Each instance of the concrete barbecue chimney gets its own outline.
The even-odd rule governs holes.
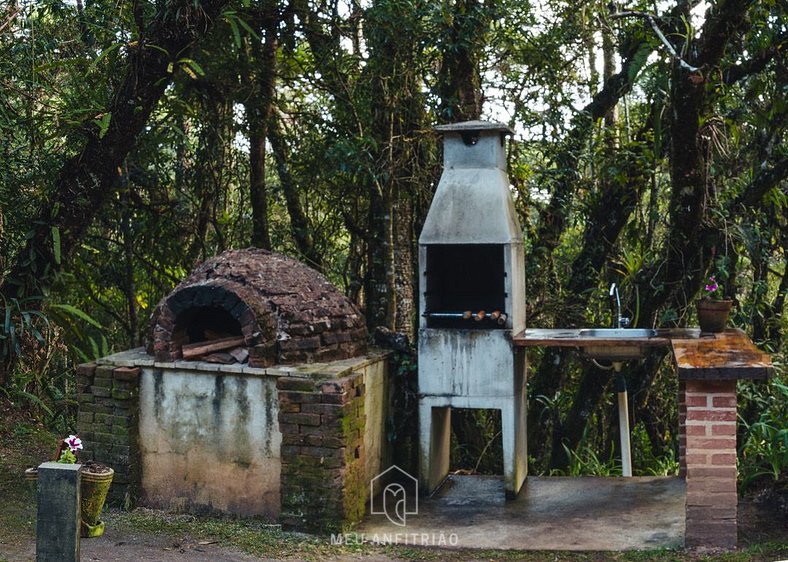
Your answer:
[[[419,378],[421,451],[420,483],[424,492],[432,492],[444,480],[449,468],[450,416],[451,407],[501,410],[504,459],[504,477],[507,496],[516,496],[526,476],[525,395],[525,359],[523,351],[512,346],[512,334],[525,330],[525,288],[523,241],[506,174],[505,137],[513,131],[503,124],[478,121],[435,127],[444,134],[444,169],[419,240],[420,297]]]
[[[493,244],[522,243],[522,233],[512,201],[506,169],[505,136],[513,131],[503,124],[480,121],[472,121],[435,127],[436,131],[444,133],[444,169],[419,239],[419,244]]]

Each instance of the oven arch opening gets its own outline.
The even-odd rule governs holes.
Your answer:
[[[184,344],[194,343],[231,337],[238,337],[243,336],[241,324],[232,314],[225,309],[217,306],[199,306],[184,310],[176,319],[173,334],[173,339]]]

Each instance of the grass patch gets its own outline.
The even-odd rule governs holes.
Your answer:
[[[521,560],[527,562],[576,562],[587,561],[654,562],[712,561],[733,562],[770,562],[788,558],[788,541],[759,542],[732,553],[698,553],[680,550],[609,552],[530,551],[449,549],[405,546],[391,546],[368,544],[332,545],[329,537],[283,532],[279,527],[261,519],[228,517],[209,517],[171,514],[156,510],[140,509],[129,512],[110,508],[103,517],[108,526],[119,532],[171,538],[175,541],[179,540],[216,542],[220,546],[264,558],[314,560],[373,557],[376,561],[381,559],[425,561]],[[30,552],[35,540],[35,499],[24,483],[23,472],[27,466],[36,466],[53,455],[56,438],[40,424],[5,401],[0,400],[0,430],[5,437],[0,442],[0,490],[3,500],[0,511],[0,560],[21,552]],[[127,552],[127,557],[132,558],[134,552]],[[776,527],[782,522],[774,521]]]
[[[36,466],[52,457],[57,439],[29,414],[3,398],[0,402],[0,433],[3,437],[0,441],[0,495],[2,502],[0,509],[0,560],[6,551],[16,551],[35,539],[35,504],[33,494],[28,488],[23,475],[25,468]]]
[[[519,560],[526,562],[579,562],[584,561],[657,562],[714,562],[771,562],[788,556],[788,544],[778,542],[753,545],[732,553],[711,552],[705,553],[680,550],[665,550],[610,552],[580,552],[451,549],[366,544],[332,545],[328,536],[317,536],[280,531],[279,526],[255,519],[241,519],[229,517],[201,517],[189,515],[174,515],[155,510],[137,509],[132,512],[110,511],[105,518],[108,525],[131,532],[170,536],[174,538],[188,536],[190,540],[217,541],[221,546],[234,549],[263,558],[317,560],[340,558],[348,556],[359,557],[389,558],[394,560],[435,561]]]

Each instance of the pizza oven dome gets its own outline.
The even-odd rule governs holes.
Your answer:
[[[247,361],[253,367],[345,359],[363,354],[366,349],[367,333],[363,316],[357,307],[321,274],[296,260],[274,252],[252,248],[241,250],[229,250],[204,262],[159,303],[152,316],[148,350],[159,361],[199,358],[219,362]]]

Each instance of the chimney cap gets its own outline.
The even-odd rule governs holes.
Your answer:
[[[474,120],[470,121],[434,126],[434,130],[440,133],[455,132],[459,133],[470,132],[493,132],[497,131],[502,133],[514,135],[514,131],[507,125],[503,123],[492,121]]]

